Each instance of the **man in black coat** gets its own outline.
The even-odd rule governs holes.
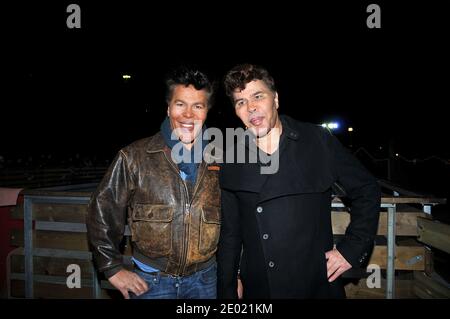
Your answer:
[[[278,116],[278,96],[273,79],[265,69],[254,65],[237,65],[226,74],[225,87],[234,105],[235,111],[253,137],[253,139],[237,141],[245,144],[246,159],[251,158],[252,151],[257,153],[257,162],[226,163],[221,170],[222,206],[222,221],[218,252],[218,298],[237,298],[237,277],[242,281],[244,298],[345,298],[345,293],[340,276],[351,267],[357,267],[369,257],[378,225],[380,202],[380,191],[376,180],[328,131],[319,126],[300,122],[286,116]],[[334,246],[331,219],[332,187],[338,187],[345,191],[349,204],[351,221],[342,240]],[[268,174],[262,174],[262,168],[267,167],[267,157],[275,161],[277,167]]]

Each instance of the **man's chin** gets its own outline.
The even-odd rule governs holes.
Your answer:
[[[257,138],[261,138],[265,136],[269,133],[270,129],[266,128],[260,128],[256,129],[252,128],[251,131]]]
[[[193,136],[186,136],[179,138],[179,141],[182,143],[187,145],[190,144],[194,143],[195,139],[195,137]]]
[[[189,139],[180,139],[180,142],[184,144],[191,144],[195,141],[192,139],[193,140]]]

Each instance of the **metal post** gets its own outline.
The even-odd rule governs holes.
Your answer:
[[[387,255],[387,277],[386,298],[391,299],[395,298],[395,254],[396,236],[395,232],[396,228],[396,205],[391,206],[393,207],[388,207],[388,227],[387,250],[388,248]]]
[[[99,280],[97,274],[97,272],[91,259],[92,267],[92,278],[93,296],[96,298],[94,299],[99,299],[101,295],[101,292]]]
[[[25,273],[25,298],[33,298],[33,280],[34,282],[33,273],[33,251],[32,253],[33,245],[33,241],[32,234],[33,236],[32,223],[33,218],[32,213],[32,199],[24,195],[24,245],[25,263],[24,267]]]

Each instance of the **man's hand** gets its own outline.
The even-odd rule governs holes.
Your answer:
[[[134,294],[138,296],[144,293],[149,290],[147,283],[139,276],[133,272],[123,269],[113,275],[113,276],[109,278],[109,282],[116,288],[121,292],[125,299],[129,299],[129,291],[133,292]]]
[[[352,268],[351,264],[346,260],[336,248],[333,248],[333,249],[325,253],[325,254],[327,261],[327,272],[328,282],[332,282],[336,279],[343,273],[351,268]]]
[[[238,299],[243,299],[243,287],[241,279],[238,278],[237,281],[237,291]]]

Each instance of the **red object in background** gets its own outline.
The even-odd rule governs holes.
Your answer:
[[[15,205],[10,205],[15,201],[7,200],[0,203],[0,298],[7,298],[7,267],[6,260],[9,253],[18,247],[10,246],[10,238],[12,229],[23,229],[23,219],[11,219],[11,209],[15,208],[18,204],[23,204],[23,195],[19,194]],[[0,187],[0,191],[3,194],[0,194],[0,198],[4,198],[5,191],[10,193],[11,189],[1,189]],[[20,193],[20,189],[15,189],[16,193]],[[3,204],[8,204],[4,207]]]

